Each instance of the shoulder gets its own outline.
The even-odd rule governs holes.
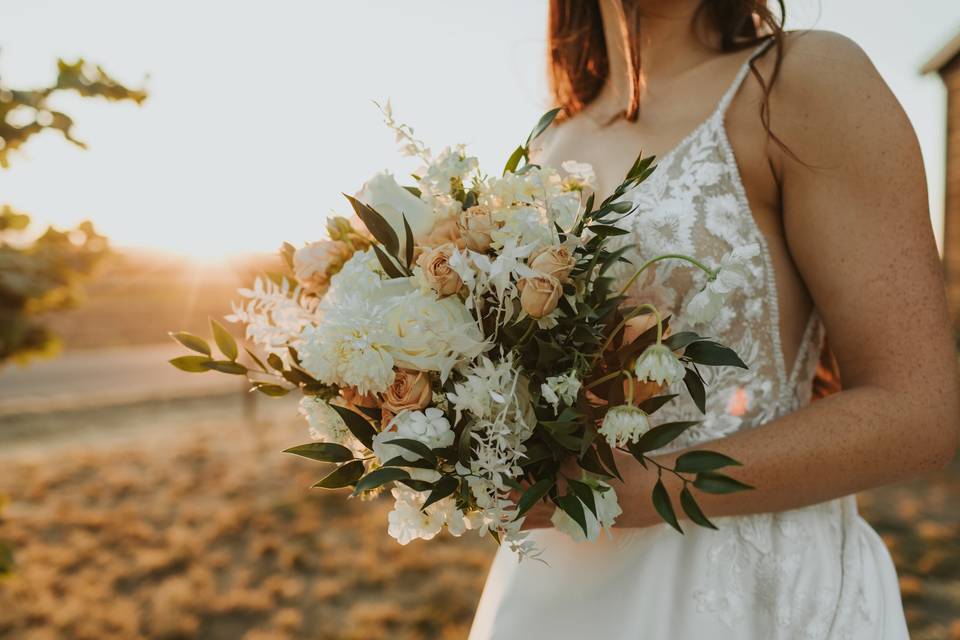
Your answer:
[[[910,146],[916,143],[915,134],[900,104],[863,49],[850,38],[834,32],[813,30],[787,33],[784,38],[778,71],[770,92],[769,108],[771,129],[789,148],[816,154],[820,157],[841,156],[856,151],[857,145],[850,144],[855,138],[862,142],[865,137],[882,136],[889,142]],[[756,66],[768,83],[773,76],[776,59],[776,51],[769,51]]]

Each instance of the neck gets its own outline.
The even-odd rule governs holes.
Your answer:
[[[608,55],[609,75],[598,101],[620,111],[628,104],[631,81],[624,32],[628,20],[636,20],[640,58],[642,62],[639,78],[641,89],[649,85],[651,78],[669,77],[703,60],[712,51],[696,35],[692,28],[693,18],[700,0],[637,0],[636,16],[625,13],[623,0],[599,0]]]

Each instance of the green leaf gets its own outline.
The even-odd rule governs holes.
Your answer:
[[[524,489],[523,485],[521,485],[519,481],[512,477],[506,474],[501,472],[500,476],[503,482],[508,486],[517,491],[522,492]]]
[[[371,246],[381,266],[386,274],[390,278],[402,278],[406,276],[386,253],[376,244],[372,244]]]
[[[457,443],[457,455],[459,462],[465,465],[469,465],[470,459],[472,452],[472,438],[470,426],[468,425],[463,427],[459,435]]]
[[[728,476],[715,472],[701,472],[696,477],[693,484],[697,488],[707,493],[720,494],[724,494],[753,489],[753,487]]]
[[[396,438],[383,443],[394,445],[414,453],[434,465],[438,464],[436,456],[428,446],[421,442],[413,439],[405,438]]]
[[[267,362],[273,369],[278,370],[283,370],[284,366],[283,360],[275,353],[270,353],[267,358]]]
[[[515,172],[519,164],[520,160],[527,156],[527,148],[523,146],[518,146],[510,156],[503,170],[503,176],[511,172]]]
[[[237,343],[233,337],[217,320],[210,318],[210,324],[214,339],[219,349],[224,356],[230,360],[236,360],[238,353]]]
[[[399,244],[399,240],[396,233],[391,225],[377,212],[372,208],[347,194],[343,194],[348,200],[356,213],[368,230],[380,244],[382,244],[389,254],[394,256],[398,256]]]
[[[562,109],[558,108],[555,108],[543,114],[543,115],[532,130],[528,137],[524,146],[528,147],[531,142],[542,134],[550,125]]]
[[[381,486],[389,482],[404,479],[409,479],[410,477],[408,472],[397,467],[382,467],[372,471],[359,479],[354,489],[354,496],[363,491],[371,490]]]
[[[654,507],[662,519],[679,532],[683,533],[678,521],[671,501],[666,489],[661,480],[658,480],[652,492],[652,499]]]
[[[640,437],[636,444],[639,450],[645,452],[653,451],[662,448],[671,442],[688,428],[699,423],[696,421],[680,421],[663,424],[655,427]]]
[[[632,232],[628,229],[621,228],[611,225],[595,224],[586,227],[591,231],[597,235],[602,237],[626,235]]]
[[[414,239],[412,230],[404,214],[402,218],[404,228],[405,238],[404,246],[405,252],[405,256],[404,258],[405,264],[408,270],[410,269],[413,261],[414,249]]]
[[[528,511],[551,490],[555,483],[554,478],[543,478],[532,485],[524,492],[517,504],[517,508],[516,517],[518,518],[524,515]]]
[[[316,383],[317,381],[304,371],[296,368],[292,368],[282,372],[282,377],[288,381],[296,385],[302,384],[307,385]]]
[[[346,447],[335,443],[321,442],[312,442],[306,444],[300,445],[283,450],[283,452],[288,453],[323,462],[342,462],[349,461],[354,459],[353,453]]]
[[[407,486],[416,491],[429,491],[433,489],[433,484],[427,481],[412,479],[400,479],[399,482]]]
[[[205,340],[191,333],[181,331],[168,334],[174,339],[182,345],[190,350],[204,354],[207,356],[212,356],[210,347]]]
[[[459,485],[459,481],[453,476],[445,475],[438,480],[422,506],[421,510],[425,509],[432,504],[453,494],[457,489]]]
[[[187,355],[174,358],[168,361],[173,366],[183,371],[190,372],[201,373],[209,371],[206,364],[211,362],[211,358],[204,356]]]
[[[596,518],[597,516],[597,511],[595,498],[593,490],[588,484],[570,478],[567,482],[569,486],[582,503],[586,505]]]
[[[281,397],[287,395],[290,390],[280,385],[265,383],[255,383],[253,388],[257,391],[271,397]]]
[[[361,415],[349,409],[333,404],[328,405],[337,412],[353,435],[368,449],[372,449],[372,444],[373,438],[377,433],[373,426]]]
[[[230,360],[211,360],[204,365],[209,369],[233,375],[245,375],[247,372],[247,368],[243,365]]]
[[[683,331],[672,335],[663,339],[663,343],[672,351],[680,350],[685,348],[690,344],[699,340],[703,340],[705,339],[693,331]]]
[[[356,483],[363,474],[365,469],[363,462],[358,460],[354,460],[339,466],[329,474],[319,481],[312,485],[315,488],[326,488],[330,489],[350,486]]]
[[[675,398],[680,394],[665,394],[667,395],[656,396],[649,398],[638,405],[640,409],[649,415],[654,413],[661,408],[667,403]]]
[[[617,478],[622,482],[624,481],[617,467],[613,452],[610,446],[605,439],[598,439],[596,442],[596,450],[599,458],[607,469]]]
[[[698,525],[716,530],[717,528],[704,514],[692,494],[685,485],[680,494],[680,503],[684,512],[691,521]]]
[[[732,458],[721,453],[707,450],[696,450],[682,454],[676,459],[675,466],[676,471],[684,473],[695,473],[707,471],[711,471],[728,466],[741,466],[739,462]]]
[[[585,513],[583,508],[583,504],[572,492],[558,497],[557,502],[561,509],[577,522],[583,531],[585,536],[589,535],[587,527]]]
[[[425,460],[421,459],[410,461],[402,456],[394,456],[380,465],[384,467],[390,466],[408,468],[418,468],[435,470],[436,465],[432,464]]]
[[[706,392],[703,382],[698,372],[691,368],[687,368],[685,374],[684,383],[693,401],[701,413],[705,414]]]
[[[267,371],[267,367],[259,357],[248,348],[244,347],[245,351],[252,360],[259,366],[262,371]]]
[[[734,351],[728,347],[712,341],[705,340],[691,343],[684,351],[684,356],[699,364],[711,366],[734,366],[744,369],[748,368]]]
[[[595,449],[591,447],[580,456],[579,461],[581,468],[595,474],[601,475],[608,478],[614,477],[610,471],[605,468],[600,461]]]

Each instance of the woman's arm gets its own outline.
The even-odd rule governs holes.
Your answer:
[[[956,355],[944,298],[941,265],[931,229],[923,164],[915,135],[899,104],[863,52],[849,40],[831,33],[814,32],[791,38],[771,101],[774,130],[806,166],[772,146],[771,159],[781,186],[784,228],[790,251],[824,323],[842,373],[844,391],[759,427],[710,443],[708,447],[743,461],[744,467],[723,470],[757,488],[752,491],[722,495],[696,494],[706,514],[718,516],[778,511],[806,506],[942,468],[953,458],[957,445],[960,410]],[[642,505],[640,509],[626,507],[621,526],[643,526],[657,521],[648,502],[653,475],[631,466],[627,486],[620,486],[622,505]]]
[[[771,146],[771,162],[781,187],[784,226],[789,248],[825,325],[843,377],[843,391],[762,426],[713,441],[706,446],[743,462],[743,466],[722,471],[753,486],[755,490],[723,495],[695,493],[705,513],[710,517],[779,511],[807,506],[944,467],[952,458],[957,447],[960,410],[956,356],[944,298],[941,267],[931,230],[922,162],[916,138],[902,109],[862,51],[852,42],[834,34],[813,32],[789,40],[780,76],[770,100],[774,131],[807,166]],[[628,527],[647,526],[660,521],[651,506],[650,491],[657,477],[623,454],[620,466],[627,483],[615,483],[624,512],[616,524]],[[680,481],[665,473],[663,477],[672,496],[678,492]],[[545,514],[536,513],[528,526],[534,527]],[[662,456],[672,467],[672,456]]]

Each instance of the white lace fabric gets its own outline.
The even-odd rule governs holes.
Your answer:
[[[848,497],[793,511],[714,519],[719,531],[704,530],[687,523],[684,537],[663,525],[642,529],[615,529],[613,538],[577,544],[550,528],[533,532],[548,564],[518,560],[501,547],[491,569],[469,638],[527,638],[692,638],[778,640],[898,640],[908,637],[893,562],[878,535],[858,516],[854,497]],[[780,339],[779,307],[774,269],[765,238],[754,221],[723,119],[749,69],[745,63],[713,113],[659,161],[652,177],[625,196],[637,205],[636,212],[623,222],[632,232],[619,239],[632,245],[633,263],[664,253],[688,254],[714,267],[733,248],[757,243],[761,251],[750,263],[748,285],[729,297],[722,314],[708,325],[685,325],[682,309],[703,284],[703,273],[678,260],[656,263],[628,292],[639,302],[652,302],[665,314],[673,314],[672,331],[691,329],[733,348],[750,368],[702,368],[707,386],[707,410],[703,416],[684,393],[655,414],[657,423],[675,420],[700,420],[669,448],[683,448],[764,424],[807,404],[824,333],[816,311],[811,314],[794,362],[787,368]],[[622,264],[616,276],[625,279],[633,272]]]

